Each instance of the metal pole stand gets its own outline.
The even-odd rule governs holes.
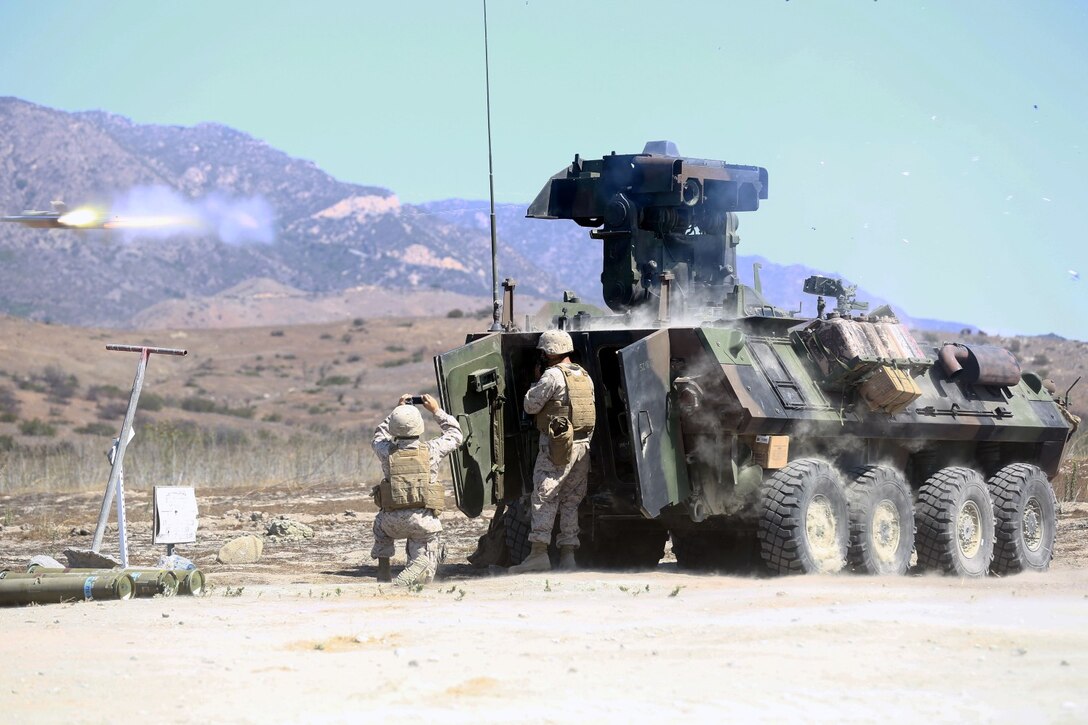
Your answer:
[[[91,549],[92,555],[99,555],[105,530],[114,496],[118,497],[117,506],[122,567],[128,565],[123,486],[123,461],[128,444],[134,435],[133,423],[148,361],[151,354],[159,354],[181,356],[187,355],[187,350],[141,346],[109,344],[105,346],[108,351],[139,352],[140,356],[127,410],[120,432],[109,454],[111,465],[111,470],[103,499]],[[75,566],[71,561],[72,557],[69,553],[70,565]]]

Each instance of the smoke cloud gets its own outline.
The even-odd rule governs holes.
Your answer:
[[[193,232],[212,235],[228,245],[257,244],[271,244],[275,239],[275,216],[271,205],[262,196],[232,197],[220,192],[214,192],[200,199],[189,199],[170,188],[162,186],[144,186],[133,188],[115,197],[110,207],[110,216],[120,221],[113,227],[122,230],[126,240],[154,238],[161,239]]]

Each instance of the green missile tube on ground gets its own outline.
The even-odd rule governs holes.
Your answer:
[[[174,574],[179,577],[179,582],[178,593],[188,595],[199,596],[203,594],[205,586],[205,578],[202,572],[198,569],[192,569],[190,570],[173,570]]]
[[[132,597],[135,587],[132,577],[124,572],[109,572],[93,574],[17,574],[4,571],[0,573],[0,606],[58,603],[73,601],[110,600],[126,600]]]
[[[192,595],[198,596],[202,594],[205,586],[205,577],[199,569],[183,570],[129,568],[122,571],[132,574],[137,586],[136,597],[153,596],[160,593],[167,597],[175,594]],[[145,586],[141,585],[140,580],[152,575],[157,575],[167,574],[175,577],[176,585],[169,593],[165,588],[160,591],[151,591]],[[83,569],[51,569],[34,564],[27,568],[29,573],[47,572],[56,573],[114,573],[121,570]]]

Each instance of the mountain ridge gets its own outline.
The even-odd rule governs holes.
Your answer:
[[[177,126],[141,124],[105,111],[64,112],[11,97],[0,98],[0,201],[11,213],[23,208],[44,208],[61,191],[69,203],[113,204],[119,195],[135,189],[161,188],[185,201],[221,194],[230,199],[261,198],[274,210],[274,239],[267,243],[229,243],[209,232],[137,240],[114,232],[39,230],[0,224],[0,312],[76,325],[121,327],[142,324],[218,324],[198,311],[223,304],[229,291],[251,280],[270,280],[308,299],[314,315],[366,316],[380,309],[384,315],[397,310],[387,297],[420,315],[422,300],[461,307],[490,301],[490,236],[486,201],[450,199],[415,205],[402,204],[390,188],[338,181],[309,161],[297,159],[245,133],[217,123]],[[497,204],[500,276],[517,280],[519,298],[556,300],[563,290],[574,290],[586,301],[600,303],[601,247],[578,225],[525,218],[525,205]],[[740,256],[742,279],[755,260],[763,263],[763,294],[781,307],[794,308],[800,295],[800,280],[818,271],[796,265],[779,265],[757,256]],[[262,302],[259,324],[282,324],[300,317],[287,294],[281,310]],[[219,307],[240,324],[255,323],[241,308]],[[944,330],[969,327],[960,323],[939,323]],[[860,298],[884,301],[860,291]]]

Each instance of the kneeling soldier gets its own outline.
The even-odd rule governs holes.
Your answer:
[[[413,396],[403,395],[395,409],[375,430],[372,446],[381,463],[384,478],[373,492],[380,509],[373,526],[375,542],[370,555],[378,561],[378,581],[391,581],[390,562],[397,539],[407,539],[408,564],[393,583],[400,586],[429,583],[434,577],[443,556],[441,537],[442,527],[439,516],[444,504],[444,488],[438,480],[438,466],[442,459],[462,445],[463,436],[457,420],[441,410],[436,399],[429,395],[422,396],[424,407],[432,413],[442,432],[441,437],[427,441],[419,440],[425,428],[422,416],[414,406],[408,404]]]

